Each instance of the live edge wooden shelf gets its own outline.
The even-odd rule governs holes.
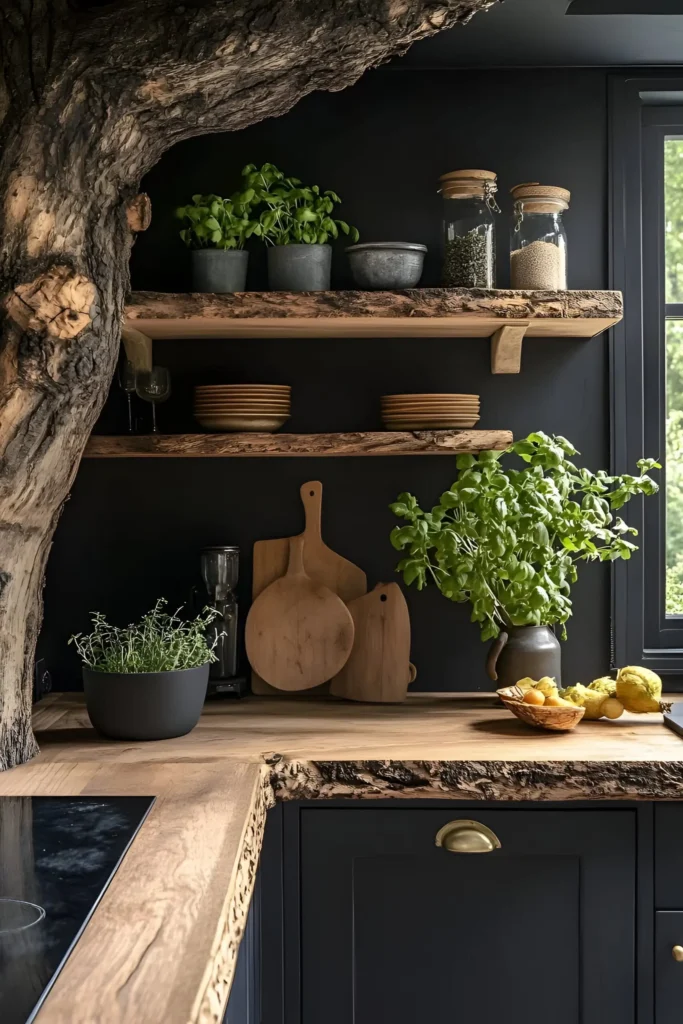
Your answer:
[[[402,337],[491,338],[491,365],[493,373],[519,373],[523,338],[593,338],[622,320],[623,312],[622,293],[613,291],[534,291],[427,288],[393,292],[342,291],[298,293],[276,292],[247,292],[222,295],[135,292],[126,311],[126,323],[154,340],[189,338],[397,338]]]
[[[118,436],[92,435],[83,454],[87,458],[149,457],[279,457],[448,455],[485,450],[504,450],[512,441],[512,432],[503,430],[444,430],[440,431],[388,432],[360,432],[329,434],[269,434],[247,433],[221,434],[130,435]]]

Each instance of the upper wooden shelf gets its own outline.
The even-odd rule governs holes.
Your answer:
[[[427,288],[393,292],[338,291],[298,293],[276,292],[249,292],[226,294],[135,292],[126,310],[126,323],[155,340],[178,338],[275,338],[332,337],[336,338],[403,337],[492,337],[492,371],[498,373],[519,373],[523,337],[591,338],[621,321],[623,314],[623,301],[620,291],[534,291]]]
[[[486,450],[504,450],[512,443],[513,435],[509,430],[458,430],[353,432],[329,434],[268,434],[264,433],[137,435],[91,435],[84,453],[85,458],[173,457],[279,457],[448,455]]]

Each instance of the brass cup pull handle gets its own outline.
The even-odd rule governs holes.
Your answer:
[[[442,827],[435,836],[435,845],[454,853],[476,854],[489,853],[501,848],[501,842],[492,830],[483,824],[472,820],[463,819],[452,821]]]
[[[672,949],[672,955],[674,960],[678,962],[683,962],[683,946],[679,945],[675,945]]]

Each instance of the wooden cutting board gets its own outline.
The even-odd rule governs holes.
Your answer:
[[[405,700],[408,685],[415,679],[416,671],[409,659],[411,638],[409,613],[405,598],[397,583],[380,584],[371,592],[349,603],[348,608],[354,621],[355,635],[352,652],[344,666],[331,682],[330,691],[333,695],[357,701],[384,703],[395,703]]]
[[[367,578],[362,570],[344,557],[337,554],[324,543],[321,533],[322,483],[318,481],[308,481],[301,486],[300,493],[305,515],[305,528],[302,535],[304,542],[304,569],[312,580],[330,588],[346,603],[367,593]],[[284,575],[287,569],[290,537],[256,541],[253,550],[253,567],[252,600],[256,599],[267,586]],[[252,672],[252,691],[257,694],[274,694],[278,692],[256,674]]]
[[[340,671],[350,654],[353,646],[354,628],[352,616],[342,600],[328,587],[311,579],[304,570],[303,561],[304,539],[300,536],[290,539],[290,556],[286,574],[266,588],[252,605],[245,625],[245,638],[248,657],[254,670],[272,686],[285,691],[307,690],[324,682]]]

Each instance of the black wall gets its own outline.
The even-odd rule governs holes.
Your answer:
[[[189,290],[188,260],[171,211],[197,191],[232,192],[244,163],[270,161],[306,181],[337,189],[345,200],[342,215],[358,226],[364,240],[399,239],[425,242],[430,248],[423,285],[439,283],[440,201],[435,191],[438,175],[458,167],[485,167],[498,171],[504,215],[510,212],[509,188],[520,181],[538,180],[571,188],[572,202],[567,218],[570,288],[606,288],[606,73],[601,70],[441,71],[383,70],[370,73],[351,90],[310,96],[287,115],[239,132],[195,138],[172,149],[142,184],[153,200],[153,225],[136,243],[131,271],[133,289]],[[251,545],[256,538],[293,534],[301,528],[298,485],[312,478],[324,483],[323,531],[328,544],[366,569],[370,585],[392,579],[397,557],[387,538],[394,521],[386,505],[407,488],[429,505],[456,475],[453,458],[433,458],[84,461],[59,526],[49,563],[40,653],[49,660],[58,689],[78,687],[78,666],[66,637],[87,627],[87,611],[99,608],[123,623],[141,612],[160,594],[180,603],[194,581],[200,547],[234,542],[242,547],[241,607],[248,609]],[[537,428],[568,436],[591,468],[609,467],[607,341],[526,341],[520,376],[491,376],[487,340],[191,341],[156,343],[155,360],[171,368],[175,394],[159,413],[161,430],[191,430],[190,389],[196,381],[292,383],[293,387],[292,432],[379,428],[379,395],[406,390],[479,392],[482,399],[481,427],[510,428],[518,438]],[[416,689],[438,690],[490,688],[483,669],[484,649],[466,606],[451,605],[435,589],[420,593],[407,591],[413,626],[413,657],[419,672]],[[608,569],[587,565],[573,593],[575,611],[564,650],[564,678],[569,683],[603,674],[609,667]],[[118,433],[124,424],[123,396],[115,385],[97,430]],[[498,218],[499,286],[507,285],[508,217]],[[254,289],[265,285],[263,252],[255,246],[249,284]],[[342,247],[335,255],[334,286],[350,285]]]

